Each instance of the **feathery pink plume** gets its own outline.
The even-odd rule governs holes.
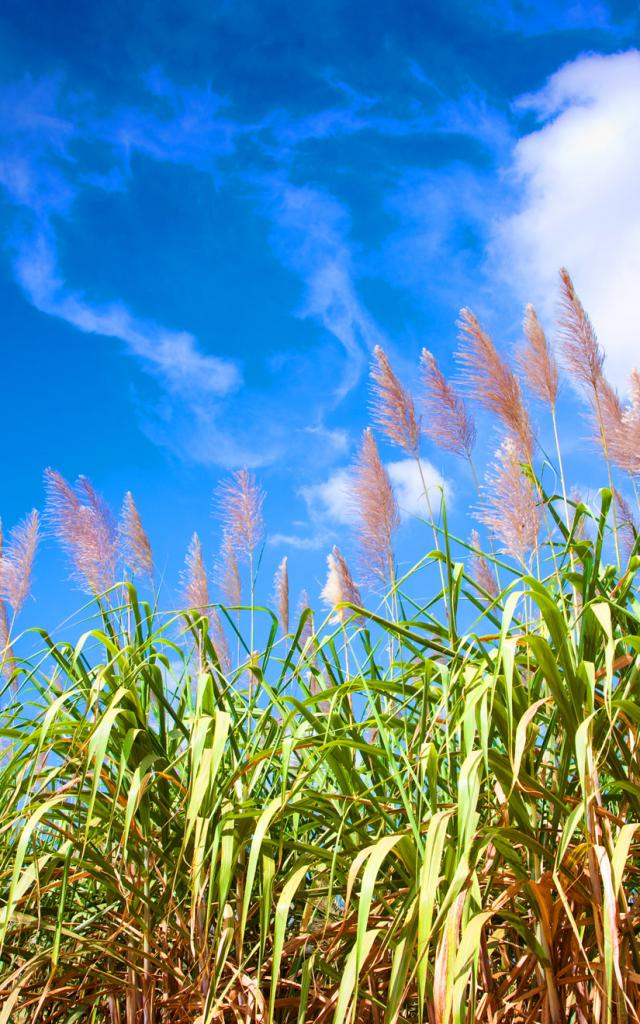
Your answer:
[[[374,422],[389,441],[414,456],[419,450],[419,430],[413,401],[409,392],[405,390],[394,373],[383,349],[378,344],[373,351],[374,359],[370,373],[372,383],[370,408]]]
[[[45,485],[47,493],[46,515],[55,535],[69,556],[73,566],[73,576],[83,588],[94,594],[99,594],[109,589],[115,582],[117,562],[117,538],[109,510],[85,477],[80,477],[74,490],[60,473],[49,468],[45,472]]]
[[[8,616],[6,606],[4,602],[0,602],[0,676],[10,677],[13,668],[14,660],[13,651],[10,640],[10,629]]]
[[[133,575],[147,576],[150,580],[153,575],[153,559],[151,547],[131,492],[129,490],[125,495],[123,502],[118,529],[119,546],[123,559]]]
[[[0,675],[4,675],[7,679],[10,677],[14,661],[13,653],[10,641],[10,630],[9,619],[6,606],[3,600],[0,597]],[[1,566],[3,551],[3,539],[2,522],[0,519],[0,566]]]
[[[636,415],[640,417],[640,373],[636,367],[631,370],[629,383],[632,407]]]
[[[218,576],[220,589],[226,604],[231,607],[238,607],[241,603],[241,582],[237,559],[233,545],[227,534],[225,532],[216,566],[216,571]]]
[[[349,608],[340,608],[336,606],[346,603],[358,606],[363,605],[359,589],[354,581],[346,561],[335,545],[327,558],[328,573],[326,582],[320,596],[327,606],[335,611],[334,620],[343,624],[354,614]],[[360,616],[355,621],[362,621]]]
[[[254,476],[245,469],[240,469],[232,474],[230,479],[222,483],[218,489],[218,505],[225,536],[240,557],[249,557],[253,552],[264,536],[264,523],[262,510],[265,494],[257,484]]]
[[[216,608],[211,607],[208,612],[211,639],[221,670],[224,674],[228,674],[231,669],[231,659],[228,641],[220,616]]]
[[[640,473],[640,412],[636,412],[633,401],[625,406],[614,388],[603,375],[598,383],[598,400],[596,408],[592,407],[595,424],[595,434],[605,453],[618,467],[632,474]]]
[[[522,471],[520,453],[513,438],[507,436],[496,453],[496,462],[488,477],[484,493],[484,504],[477,517],[502,543],[502,551],[524,563],[530,551],[536,547],[540,528],[541,514],[532,482]]]
[[[533,306],[529,304],[526,308],[523,326],[525,341],[518,354],[518,363],[522,373],[531,391],[540,399],[545,402],[553,409],[556,404],[559,384],[558,365]]]
[[[635,544],[639,529],[634,516],[628,503],[616,488],[614,494],[616,504],[617,516],[617,528],[627,560],[630,556]]]
[[[594,329],[575,290],[571,277],[565,268],[560,268],[561,290],[559,326],[562,343],[562,352],[565,364],[576,380],[590,391],[596,392],[601,381],[604,358],[604,353],[599,343]]]
[[[486,558],[481,552],[480,538],[476,530],[473,530],[471,534],[470,543],[475,550],[471,553],[470,564],[470,574],[475,583],[493,599],[497,597],[499,591],[495,575],[492,571]]]
[[[275,600],[279,623],[282,632],[285,636],[289,630],[289,590],[288,567],[288,557],[284,556],[277,569],[275,576],[274,584]]]
[[[0,556],[0,595],[11,607],[15,617],[19,614],[30,592],[32,571],[39,538],[39,517],[35,509],[10,532],[8,543]]]
[[[533,454],[533,433],[528,413],[524,404],[518,379],[499,354],[490,336],[483,330],[474,314],[467,308],[461,310],[459,324],[462,344],[458,356],[463,368],[465,382],[476,399],[489,411],[498,416],[518,446],[523,461],[531,463]]]
[[[374,436],[370,428],[363,431],[363,440],[355,462],[351,492],[352,504],[358,516],[358,530],[362,567],[369,579],[386,581],[391,575],[393,562],[392,543],[393,536],[399,525],[400,519],[396,498],[387,472],[382,463]]]
[[[422,404],[423,411],[422,428],[425,434],[436,444],[444,450],[463,457],[470,458],[476,439],[475,423],[462,398],[442,373],[433,354],[424,347],[421,354],[421,380],[423,389]]]
[[[183,601],[186,609],[208,614],[210,604],[207,578],[200,540],[197,533],[193,533],[185,559],[185,569],[181,575],[183,586]]]

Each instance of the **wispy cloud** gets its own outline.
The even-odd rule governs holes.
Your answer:
[[[613,20],[609,6],[597,0],[557,0],[553,5],[547,5],[531,0],[492,0],[478,5],[478,14],[489,22],[500,26],[503,30],[530,36],[534,36],[550,32],[585,30],[593,31],[597,30],[617,36],[624,35],[635,27],[633,17],[626,19],[622,22]]]
[[[325,531],[321,531],[310,535],[304,535],[289,533],[276,533],[269,535],[268,540],[269,545],[279,547],[291,548],[304,551],[315,551],[323,549],[329,545],[331,538],[331,533]]]
[[[128,350],[159,378],[168,390],[190,401],[203,396],[224,396],[238,389],[242,382],[240,370],[233,361],[205,354],[198,350],[196,339],[189,332],[174,331],[153,322],[137,318],[121,301],[102,306],[91,301],[80,292],[69,289],[59,271],[53,240],[40,233],[32,237],[24,237],[18,244],[13,266],[17,280],[34,306],[41,311],[64,320],[83,332],[119,339],[124,342]]]
[[[263,208],[272,223],[271,239],[274,250],[283,263],[302,278],[305,290],[303,301],[295,312],[299,317],[316,319],[343,347],[347,360],[334,391],[334,402],[340,401],[355,385],[361,377],[367,355],[376,344],[385,344],[384,334],[360,298],[355,284],[352,249],[349,240],[350,218],[346,207],[327,192],[314,186],[295,186],[279,175],[257,179],[256,183],[261,187]]]
[[[91,297],[91,281],[66,280],[56,253],[67,218],[74,216],[78,201],[89,189],[118,194],[127,191],[136,173],[135,156],[184,165],[210,176],[218,186],[229,169],[221,171],[222,162],[235,155],[240,137],[254,143],[256,155],[263,159],[265,131],[280,145],[287,133],[277,118],[253,124],[239,122],[229,115],[227,102],[208,85],[200,89],[177,86],[158,68],[143,76],[149,102],[98,111],[94,96],[73,96],[61,78],[25,80],[4,94],[0,109],[0,184],[19,214],[10,235],[15,279],[37,309],[63,320],[85,333],[120,339],[128,352],[157,380],[168,396],[179,396],[185,407],[179,410],[164,402],[154,424],[145,422],[145,428],[155,439],[166,434],[162,421],[173,423],[172,447],[183,434],[194,435],[186,426],[188,419],[207,433],[189,444],[189,457],[229,462],[230,453],[245,450],[231,439],[221,446],[220,403],[243,384],[238,361],[205,352],[194,334],[152,321],[120,296],[106,303]],[[345,448],[342,433],[325,426],[326,415],[360,380],[368,351],[384,337],[357,291],[348,211],[344,205],[319,187],[291,185],[283,173],[257,176],[261,204],[271,223],[271,243],[277,258],[303,281],[302,300],[293,315],[316,323],[338,342],[347,359],[334,355],[342,368],[329,374],[333,386],[308,410],[322,435],[309,437],[335,455]],[[305,135],[319,138],[338,130],[343,114],[347,122],[358,109],[366,113],[373,102],[336,82],[346,106],[311,115],[290,129],[287,145],[297,145]],[[265,443],[250,462],[263,462]],[[325,340],[322,359],[326,370],[329,350]],[[207,409],[206,398],[216,397],[219,405]]]
[[[456,160],[439,169],[405,171],[386,200],[386,209],[394,217],[397,226],[384,242],[378,257],[378,274],[398,287],[407,290],[415,301],[428,306],[439,300],[452,312],[471,301],[469,290],[476,287],[481,270],[490,221],[502,207],[494,172]]]
[[[116,158],[122,158],[129,170],[132,156],[136,153],[164,162],[187,165],[218,178],[218,161],[235,153],[238,138],[254,131],[256,126],[242,123],[224,114],[229,102],[214,91],[210,82],[201,87],[180,87],[166,76],[161,68],[153,68],[141,76],[151,98],[151,104],[142,106],[121,106],[103,118],[92,117],[86,127],[87,134],[112,147]]]
[[[58,260],[58,240],[67,219],[75,214],[75,204],[88,188],[119,192],[126,187],[126,166],[134,148],[163,160],[181,161],[212,171],[215,155],[232,152],[231,129],[214,119],[222,103],[207,88],[197,93],[176,90],[157,72],[147,78],[148,88],[166,107],[163,117],[155,112],[120,111],[103,120],[90,114],[91,100],[65,92],[61,77],[34,79],[28,77],[0,92],[0,185],[17,213],[7,241],[16,281],[30,302],[43,313],[63,320],[83,333],[120,340],[125,350],[157,381],[166,397],[145,412],[143,428],[161,443],[168,443],[177,450],[183,442],[189,458],[216,454],[215,462],[230,462],[240,447],[220,428],[220,403],[243,385],[239,361],[204,352],[193,333],[165,326],[137,313],[122,298],[100,303],[91,296],[90,289],[67,281]],[[106,172],[97,170],[84,160],[76,159],[74,147],[78,142],[99,141],[115,161]],[[206,444],[196,429],[208,427]]]

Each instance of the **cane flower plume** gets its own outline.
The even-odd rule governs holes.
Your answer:
[[[528,386],[537,397],[554,409],[556,404],[559,384],[558,364],[540,323],[533,305],[529,304],[526,308],[523,323],[525,342],[518,354],[518,364]]]
[[[212,607],[208,611],[208,619],[211,639],[222,673],[226,675],[230,672],[232,664],[228,641],[222,622],[221,618],[216,608]]]
[[[264,523],[262,510],[265,494],[256,482],[255,477],[245,469],[240,469],[232,474],[230,479],[222,483],[218,490],[218,509],[223,526],[224,536],[239,557],[251,557],[264,535]]]
[[[279,623],[282,632],[285,636],[289,630],[289,589],[288,566],[288,557],[284,556],[277,569],[274,582],[275,600]]]
[[[6,677],[10,675],[13,662],[13,653],[10,640],[10,628],[8,615],[6,606],[4,602],[0,600],[0,676]]]
[[[498,352],[491,338],[483,329],[471,310],[464,308],[461,312],[458,324],[461,334],[461,346],[457,356],[463,368],[464,380],[471,394],[490,412],[497,416],[517,445],[523,461],[531,463],[533,455],[533,433],[528,412],[524,403],[518,379]]]
[[[470,571],[471,577],[478,586],[491,598],[496,598],[499,593],[495,574],[492,571],[486,558],[482,553],[481,542],[477,531],[473,529],[470,539],[472,550],[470,561]]]
[[[334,546],[331,553],[327,557],[328,573],[325,585],[320,596],[324,603],[335,612],[334,620],[344,624],[353,614],[349,608],[337,607],[345,603],[358,606],[362,606],[362,600],[359,589],[354,581],[346,561],[338,548]],[[362,621],[359,617],[356,621]]]
[[[240,605],[242,590],[240,573],[237,558],[232,542],[227,534],[223,532],[223,537],[218,558],[215,566],[219,589],[227,606],[236,607]]]
[[[150,543],[131,492],[129,490],[125,495],[122,506],[118,530],[120,550],[123,560],[133,575],[145,576],[151,579],[153,575],[153,557]]]
[[[470,459],[476,438],[475,423],[462,398],[441,371],[433,354],[423,347],[420,360],[422,391],[422,430],[433,442],[446,451]]]
[[[10,605],[15,617],[19,614],[31,590],[32,571],[39,538],[39,517],[35,509],[12,530],[5,548],[0,555],[0,597]]]
[[[617,518],[617,526],[622,543],[622,548],[627,558],[629,558],[634,548],[638,534],[639,528],[629,504],[620,492],[614,488],[614,495],[616,504]]]
[[[635,367],[631,370],[629,382],[629,387],[631,399],[631,404],[635,414],[640,418],[640,371]]]
[[[391,577],[393,570],[392,540],[400,522],[397,502],[389,476],[383,465],[373,433],[369,428],[363,432],[363,440],[355,463],[351,487],[352,504],[357,517],[361,559],[367,577],[372,580],[386,580]]]
[[[405,390],[393,371],[384,350],[378,344],[373,351],[374,358],[370,372],[371,382],[371,400],[370,407],[373,420],[388,440],[410,454],[415,455],[419,447],[419,429],[411,394]]]
[[[10,643],[10,629],[9,618],[6,605],[1,596],[0,598],[0,676],[4,675],[9,676],[13,658]],[[0,568],[1,568],[3,552],[3,535],[2,522],[0,519]]]
[[[578,297],[572,280],[567,270],[563,267],[560,271],[561,287],[560,314],[558,322],[564,362],[573,379],[588,390],[589,394],[596,393],[601,381],[604,358],[604,353],[599,343],[593,326]]]
[[[532,481],[522,470],[520,453],[514,439],[507,436],[496,453],[496,462],[488,474],[482,509],[478,513],[478,518],[501,543],[501,551],[523,563],[537,544],[541,518],[541,513]]]
[[[88,593],[99,594],[107,590],[115,583],[117,560],[117,536],[110,512],[105,502],[96,492],[86,477],[79,477],[74,489],[58,471],[49,468],[45,472],[45,486],[47,494],[46,518],[54,534],[70,558],[72,565],[72,576]]]
[[[605,456],[621,469],[632,474],[640,473],[640,412],[636,411],[632,400],[625,405],[617,392],[603,374],[598,385],[598,399],[597,406],[591,405],[595,437],[602,446]]]
[[[185,559],[185,568],[182,573],[183,593],[183,602],[186,609],[203,612],[208,611],[210,603],[207,576],[205,568],[201,543],[198,534],[194,533],[190,542]]]

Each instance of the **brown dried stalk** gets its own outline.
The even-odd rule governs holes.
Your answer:
[[[496,462],[487,479],[483,509],[476,516],[502,543],[501,551],[524,563],[529,553],[536,547],[541,519],[541,510],[537,502],[533,482],[522,472],[520,452],[513,438],[507,436],[496,453]]]
[[[120,552],[124,561],[133,575],[147,576],[150,580],[153,575],[153,558],[150,544],[132,495],[130,491],[125,494],[123,502],[118,530]]]
[[[289,591],[288,568],[288,557],[284,556],[277,569],[274,582],[275,602],[281,631],[285,636],[289,631]]]
[[[245,469],[240,469],[232,474],[231,479],[223,482],[218,489],[218,506],[225,537],[239,557],[251,558],[255,549],[264,536],[264,523],[262,510],[265,494],[257,484],[254,476]]]
[[[49,468],[45,472],[45,486],[47,494],[46,515],[55,535],[70,558],[73,566],[72,576],[83,588],[94,594],[103,593],[115,583],[117,559],[117,538],[109,510],[85,477],[79,477],[74,490],[61,474]]]
[[[465,382],[473,395],[487,410],[498,416],[518,447],[522,460],[531,463],[533,454],[533,433],[528,413],[524,404],[518,379],[499,354],[490,336],[483,330],[474,314],[468,309],[461,309],[459,324],[462,346],[457,356],[462,364]]]
[[[334,621],[338,621],[343,624],[354,614],[349,608],[338,608],[342,604],[347,603],[358,606],[362,606],[362,600],[359,589],[354,581],[347,564],[338,548],[334,546],[327,558],[328,574],[326,582],[320,596],[327,606],[335,611]],[[361,617],[357,616],[356,621],[361,622]]]
[[[400,523],[397,501],[387,472],[382,463],[374,436],[370,428],[363,431],[363,441],[355,463],[351,493],[353,505],[359,520],[358,532],[362,565],[368,579],[385,581],[393,578],[393,563],[392,538]]]
[[[10,605],[15,617],[19,614],[31,590],[32,571],[39,538],[39,517],[35,509],[11,531],[8,543],[0,556],[0,597]]]
[[[412,455],[416,455],[419,448],[419,429],[411,393],[404,389],[391,368],[389,361],[383,349],[378,344],[373,351],[374,359],[370,373],[372,383],[371,390],[371,411],[374,422],[389,441]]]
[[[422,402],[423,413],[422,428],[425,433],[433,442],[446,451],[470,459],[476,438],[475,423],[462,398],[442,373],[433,354],[424,347],[421,354],[421,381],[423,389]]]
[[[526,308],[523,323],[525,342],[518,353],[517,360],[522,373],[531,391],[541,400],[555,410],[557,399],[559,383],[557,362],[540,323],[533,305],[529,304]]]
[[[622,544],[623,551],[628,561],[634,548],[638,533],[639,528],[631,509],[629,505],[625,499],[616,488],[614,494],[617,512],[617,526]]]
[[[181,575],[183,586],[183,601],[186,609],[208,614],[210,604],[207,578],[201,544],[197,533],[194,533],[190,542],[185,561],[185,569]]]
[[[570,275],[564,267],[560,269],[561,292],[559,326],[564,361],[568,369],[575,379],[591,393],[596,394],[601,380],[604,358],[604,353],[598,341],[594,328],[577,295]]]
[[[472,552],[470,562],[470,575],[474,582],[493,599],[497,597],[499,592],[495,574],[492,571],[486,558],[481,552],[480,538],[477,531],[473,530],[471,534],[470,543],[473,549],[477,549]]]

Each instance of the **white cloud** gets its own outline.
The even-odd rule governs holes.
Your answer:
[[[349,469],[340,469],[335,472],[325,481],[318,484],[301,487],[299,492],[306,502],[311,518],[315,521],[328,519],[336,523],[346,525],[353,525],[357,518],[354,511],[350,490],[352,483],[352,475]]]
[[[424,489],[426,483],[432,505],[438,508],[440,499],[439,488],[443,488],[448,499],[451,495],[449,485],[433,465],[426,460],[421,460],[422,478],[415,460],[409,458],[385,464],[395,492],[402,519],[414,516],[426,516],[428,512]],[[300,493],[306,502],[311,518],[317,522],[328,521],[352,527],[358,521],[351,496],[352,470],[343,468],[338,470],[322,483],[301,488]]]
[[[329,534],[323,531],[312,535],[304,536],[295,534],[279,533],[269,535],[268,540],[269,545],[277,547],[282,546],[299,550],[315,551],[327,546],[329,539]]]
[[[450,488],[436,468],[426,460],[420,460],[421,473],[415,460],[410,458],[385,464],[394,488],[402,518],[406,519],[413,516],[428,517],[428,510],[424,487],[426,486],[434,512],[439,507],[442,488],[448,500],[451,496]]]
[[[519,108],[537,114],[542,126],[517,142],[511,171],[518,191],[517,209],[497,226],[492,243],[492,251],[504,274],[517,289],[523,301],[534,301],[546,317],[553,317],[557,295],[557,270],[562,264],[568,268],[607,353],[607,370],[614,383],[624,387],[630,367],[639,360],[640,338],[635,298],[640,278],[640,189],[637,182],[640,163],[640,52],[632,51],[609,56],[587,55],[559,69],[539,92],[519,100]]]

